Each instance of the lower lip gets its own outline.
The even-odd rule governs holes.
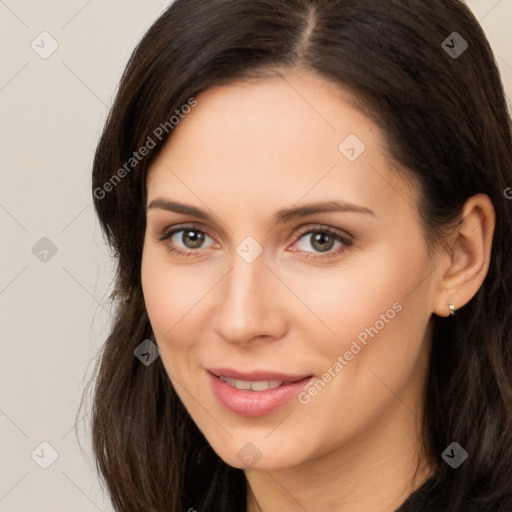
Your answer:
[[[284,384],[276,388],[263,391],[244,390],[240,390],[231,386],[220,380],[220,378],[210,373],[209,373],[212,389],[214,394],[221,403],[229,410],[239,415],[255,417],[268,414],[278,409],[287,403],[302,391],[315,377],[309,377],[292,383]]]

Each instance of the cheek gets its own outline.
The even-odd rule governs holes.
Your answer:
[[[366,330],[385,332],[391,324],[401,325],[400,318],[414,313],[408,307],[411,303],[419,307],[419,314],[424,315],[425,304],[420,303],[428,299],[424,286],[428,263],[427,254],[419,239],[417,245],[412,244],[406,251],[397,243],[390,243],[388,247],[381,247],[377,250],[351,255],[344,264],[336,268],[315,269],[305,273],[289,266],[286,273],[281,273],[283,279],[304,304],[294,301],[295,317],[301,329],[306,331],[306,338],[312,341],[321,339],[316,348],[326,355],[350,349],[351,341],[359,337],[363,341],[371,336]],[[407,310],[406,315],[402,314],[401,310]]]
[[[307,349],[309,358],[320,363],[317,368],[320,374],[317,389],[310,388],[303,397],[303,404],[310,401],[311,411],[328,425],[334,416],[347,427],[348,431],[366,421],[370,422],[389,406],[394,399],[393,392],[398,392],[414,380],[422,367],[424,338],[430,316],[428,304],[428,282],[425,277],[429,259],[419,244],[416,249],[400,255],[392,251],[382,252],[373,260],[369,257],[365,264],[344,272],[336,282],[325,280],[325,286],[308,296],[308,304],[332,331],[328,336],[317,336],[311,328],[307,336],[312,346]],[[332,439],[337,438],[338,434],[333,426]]]
[[[165,259],[160,250],[149,248],[144,250],[141,271],[141,281],[145,304],[152,328],[161,350],[165,351],[162,341],[170,337],[194,302],[199,299],[200,292],[185,272],[176,271]]]
[[[193,360],[193,352],[202,338],[211,318],[211,303],[216,286],[226,273],[226,268],[213,262],[207,262],[192,264],[177,264],[171,261],[165,250],[149,245],[143,252],[141,271],[141,282],[146,309],[162,358],[162,362],[170,375],[183,375],[190,370],[189,365]]]
[[[312,389],[316,401],[315,412],[322,415],[334,410],[329,404],[344,404],[335,414],[347,425],[359,425],[364,415],[369,421],[393,399],[393,392],[397,393],[415,379],[416,370],[422,367],[424,338],[430,316],[428,285],[425,275],[428,262],[426,255],[418,251],[414,258],[397,258],[392,254],[387,258],[380,258],[380,264],[366,265],[364,273],[354,272],[340,283],[337,291],[334,286],[326,296],[319,294],[314,296],[316,306],[325,312],[323,319],[336,333],[329,344],[317,344],[315,352],[323,354],[325,372],[321,378],[327,382],[326,391],[316,392]]]
[[[204,291],[192,282],[189,274],[171,266],[159,252],[148,250],[144,251],[141,272],[141,281],[146,309],[166,373],[172,382],[175,390],[183,403],[187,403],[187,396],[182,394],[182,383],[187,381],[186,377],[189,371],[186,361],[186,354],[192,345],[190,333],[184,332],[190,319],[189,315],[194,311],[188,313],[199,300]]]

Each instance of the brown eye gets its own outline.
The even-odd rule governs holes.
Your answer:
[[[181,241],[187,248],[194,249],[200,248],[204,242],[205,238],[205,234],[197,230],[183,230],[183,234],[181,237]]]
[[[205,248],[205,243],[207,239],[213,240],[203,231],[192,226],[182,226],[180,227],[165,231],[159,238],[158,240],[165,243],[170,251],[184,255],[188,255],[194,252],[198,252],[198,249]]]
[[[332,249],[336,241],[333,237],[323,232],[319,232],[312,236],[310,240],[311,246],[320,252],[324,252],[328,251]]]
[[[337,255],[343,252],[354,243],[352,240],[342,234],[326,228],[322,229],[318,228],[319,229],[311,229],[298,235],[296,245],[299,247],[296,250],[307,253],[306,256],[312,258],[317,257],[314,253],[325,253],[327,257]]]

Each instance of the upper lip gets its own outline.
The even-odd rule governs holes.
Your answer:
[[[263,370],[258,370],[243,372],[228,368],[209,368],[208,371],[218,377],[222,376],[238,380],[249,381],[258,381],[275,380],[285,382],[289,382],[298,381],[312,376],[312,374],[295,375],[278,372]]]

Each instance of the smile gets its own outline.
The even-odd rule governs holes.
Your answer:
[[[312,382],[316,378],[313,376],[301,377],[294,380],[266,379],[262,380],[246,380],[208,372],[212,393],[227,410],[239,415],[253,417],[266,415],[273,412],[287,404]]]
[[[230,386],[240,390],[265,391],[269,389],[274,389],[282,385],[284,381],[274,380],[252,381],[239,380],[223,376],[219,376],[220,380],[224,382]]]

